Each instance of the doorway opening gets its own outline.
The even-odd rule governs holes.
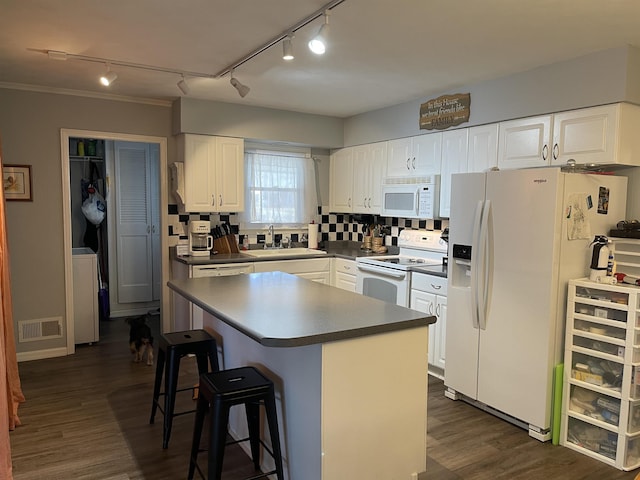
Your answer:
[[[160,309],[162,330],[170,330],[169,297],[166,285],[168,278],[168,260],[167,197],[166,186],[167,138],[104,132],[62,129],[61,133],[63,186],[63,209],[64,225],[67,353],[74,353],[77,342],[75,332],[73,291],[74,287],[73,267],[74,249],[87,247],[96,252],[100,285],[108,288],[108,316],[118,317],[144,313]],[[107,208],[103,220],[96,223],[90,220],[94,199],[88,200],[91,188],[104,199]],[[104,318],[104,288],[100,288],[98,309]],[[82,204],[88,202],[89,215],[82,211]],[[77,149],[80,141],[84,151]]]

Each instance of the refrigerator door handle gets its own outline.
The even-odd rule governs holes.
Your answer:
[[[479,261],[480,245],[481,223],[483,207],[483,201],[478,201],[475,212],[474,218],[472,244],[471,261],[470,270],[471,276],[470,280],[471,306],[471,316],[473,328],[478,329],[479,325],[478,298],[479,289],[478,282],[478,274],[480,265]]]
[[[478,314],[479,328],[485,331],[486,327],[489,280],[490,264],[490,252],[489,226],[491,206],[491,202],[486,200],[484,206],[482,213],[482,218],[480,224],[479,247],[479,258],[478,262],[481,270],[477,273],[480,278],[479,284],[478,301]]]

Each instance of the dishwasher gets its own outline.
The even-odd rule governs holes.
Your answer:
[[[228,276],[243,274],[254,273],[254,268],[253,263],[232,263],[228,264],[218,264],[196,265],[192,266],[192,278]]]
[[[191,271],[191,278],[214,277],[228,276],[253,273],[254,271],[254,267],[253,263],[230,263],[228,264],[217,264],[193,265]],[[191,329],[203,329],[203,310],[196,305],[192,305],[191,318]]]

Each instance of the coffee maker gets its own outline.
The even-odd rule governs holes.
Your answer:
[[[210,234],[210,221],[191,221],[189,225],[189,252],[191,256],[209,256],[213,246],[213,238]]]

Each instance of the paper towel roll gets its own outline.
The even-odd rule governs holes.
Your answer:
[[[315,249],[319,248],[318,247],[318,224],[313,223],[309,223],[311,224],[308,224],[308,248]]]

